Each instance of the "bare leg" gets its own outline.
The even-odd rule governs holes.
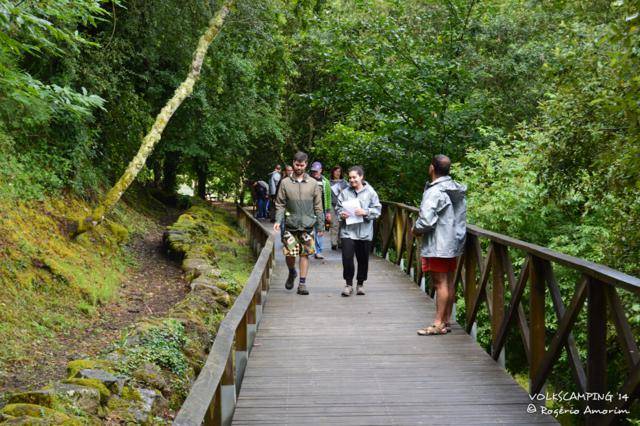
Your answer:
[[[448,294],[449,298],[446,305],[445,318],[446,324],[451,322],[452,309],[455,302],[456,295],[455,290],[455,281],[454,283],[455,276],[455,272],[448,272],[447,275],[447,280]]]
[[[443,324],[446,320],[446,311],[449,298],[449,289],[447,279],[447,273],[434,272],[430,272],[430,276],[436,292],[436,314],[434,324],[438,325]]]
[[[295,268],[295,257],[291,257],[287,256],[286,259],[286,263],[289,269]]]
[[[300,277],[302,278],[306,278],[308,270],[309,263],[308,256],[304,255],[306,256],[300,256],[299,266],[300,268]],[[295,258],[293,264],[295,265]]]

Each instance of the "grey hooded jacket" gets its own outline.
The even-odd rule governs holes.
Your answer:
[[[466,202],[465,195],[467,187],[452,180],[451,176],[443,176],[428,184],[425,188],[420,207],[419,217],[414,226],[416,231],[422,235],[421,257],[429,257],[450,258],[460,256],[463,250],[466,233]]]
[[[365,240],[372,241],[374,232],[373,220],[380,216],[382,207],[377,194],[373,187],[364,181],[364,187],[358,192],[350,186],[341,191],[338,197],[336,208],[336,212],[340,218],[340,230],[339,234],[340,238],[347,238],[355,240]],[[343,202],[350,199],[358,199],[361,207],[368,212],[363,222],[347,225],[345,220],[340,215],[344,210],[342,206]]]

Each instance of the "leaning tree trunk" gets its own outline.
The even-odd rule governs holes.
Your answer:
[[[110,212],[133,181],[144,165],[147,159],[160,139],[163,131],[171,117],[186,98],[190,96],[196,82],[199,78],[204,58],[209,47],[221,28],[235,0],[226,0],[221,8],[210,21],[208,29],[201,37],[194,53],[190,71],[187,77],[175,91],[173,96],[162,109],[158,115],[151,129],[144,138],[138,152],[116,184],[111,188],[99,205],[95,207],[91,214],[77,223],[73,232],[74,236],[84,233],[101,222],[106,214]]]

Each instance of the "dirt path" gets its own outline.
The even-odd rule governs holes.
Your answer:
[[[161,316],[186,295],[188,288],[178,264],[167,259],[161,252],[162,233],[165,226],[172,223],[178,215],[172,215],[165,218],[145,235],[133,239],[128,245],[137,260],[137,266],[131,268],[125,280],[121,285],[119,295],[116,300],[108,305],[100,308],[95,321],[82,331],[55,337],[55,344],[43,350],[26,365],[21,366],[8,381],[6,390],[36,389],[54,380],[66,378],[66,364],[70,360],[98,355],[113,342],[119,338],[121,330],[142,318],[152,316]]]

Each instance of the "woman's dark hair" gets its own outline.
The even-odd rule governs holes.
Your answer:
[[[348,173],[354,171],[360,176],[364,176],[364,171],[362,167],[360,166],[353,166],[349,168]]]
[[[330,172],[330,178],[333,179],[334,179],[334,172],[337,170],[341,171],[340,172],[339,179],[342,179],[343,177],[343,172],[341,166],[336,166],[332,168]]]

